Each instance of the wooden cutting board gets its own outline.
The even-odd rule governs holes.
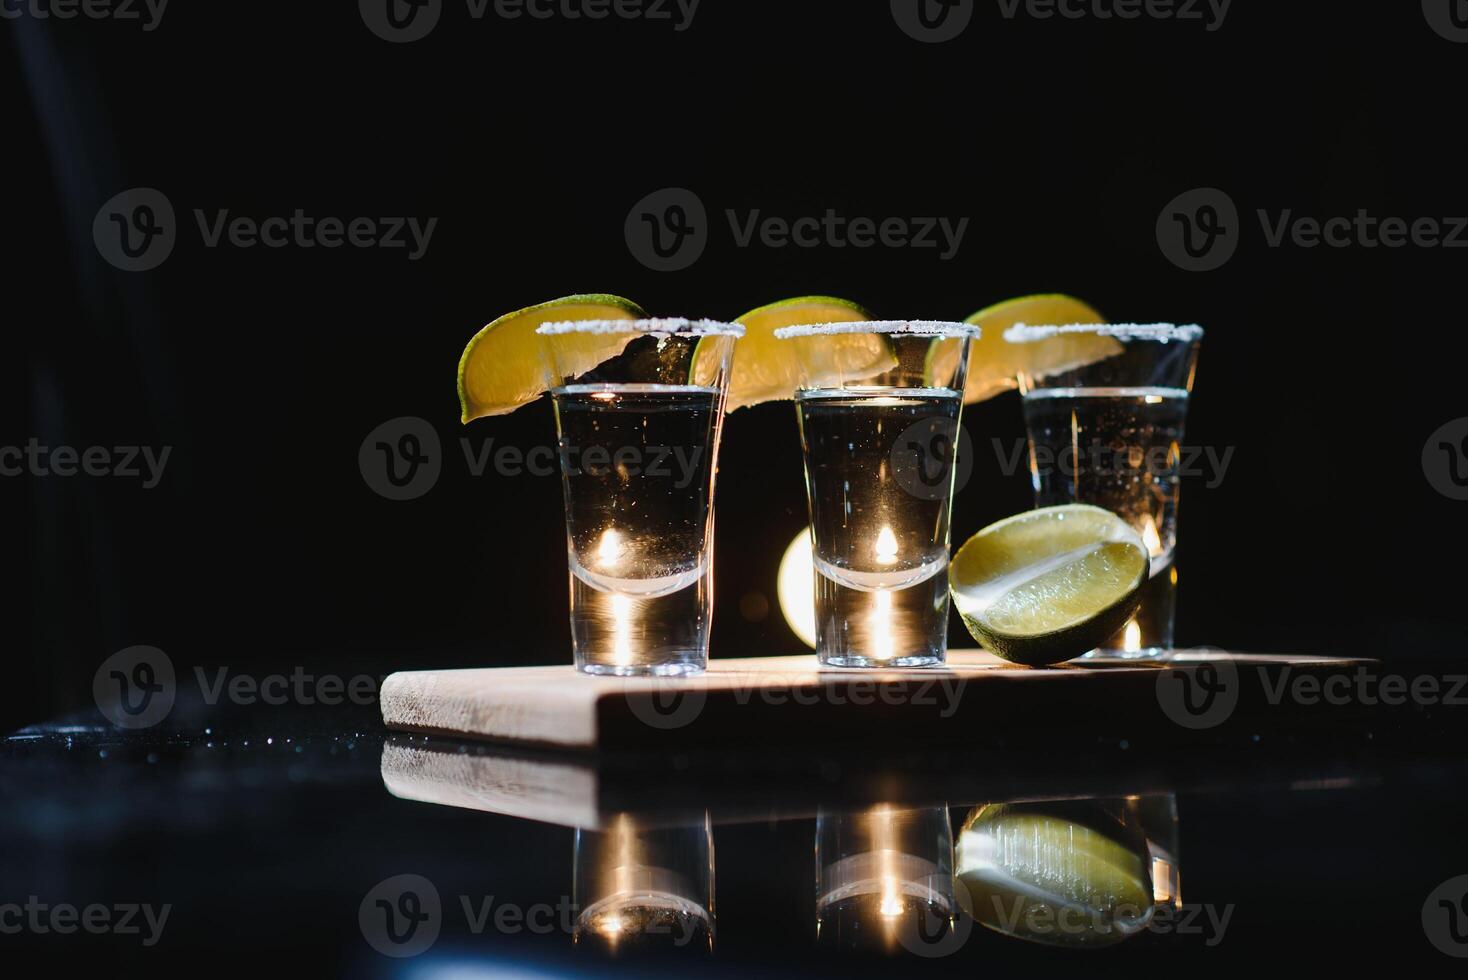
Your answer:
[[[1263,730],[1316,727],[1357,715],[1360,710],[1317,696],[1325,676],[1367,670],[1375,661],[1304,656],[1232,654],[1213,650],[1179,652],[1170,663],[1085,663],[1038,669],[1017,667],[981,651],[951,651],[946,668],[890,671],[821,669],[812,656],[713,660],[703,675],[677,679],[590,677],[563,666],[400,672],[387,677],[379,694],[384,722],[390,729],[586,751],[726,749],[751,744],[805,746],[893,745],[956,738],[999,745],[1068,737],[1182,740],[1211,737],[1244,725]]]

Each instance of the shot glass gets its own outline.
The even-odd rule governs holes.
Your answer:
[[[1180,483],[1180,450],[1203,330],[1195,325],[1126,325],[1014,326],[1004,334],[1013,343],[1041,343],[1074,334],[1089,334],[1114,341],[1114,353],[1089,365],[1040,376],[1020,372],[1019,381],[1030,445],[1030,464],[1037,507],[1077,502],[1102,506],[1127,520],[1139,534],[1151,554],[1151,574],[1139,612],[1109,642],[1088,655],[1140,659],[1165,657],[1173,648],[1175,611],[1177,523]]]
[[[956,450],[970,344],[981,332],[971,325],[925,321],[871,321],[788,327],[775,331],[776,338],[801,347],[796,353],[801,373],[795,400],[803,452],[813,548],[817,653],[820,664],[834,667],[925,667],[945,663],[949,600],[947,574]]]
[[[869,952],[896,952],[899,946],[915,950],[918,937],[927,937],[924,945],[932,946],[934,937],[951,931],[959,909],[954,887],[953,842],[948,807],[910,808],[881,804],[861,810],[820,811],[817,818],[816,843],[817,892],[816,911],[818,945],[825,948]]]
[[[576,668],[585,673],[627,676],[693,674],[706,668],[713,601],[713,501],[716,464],[734,346],[744,328],[713,321],[664,320],[584,321],[542,324],[555,413],[565,507],[570,590],[570,620]],[[601,360],[608,349],[616,350],[623,339],[618,356]]]
[[[573,891],[577,914],[573,934],[574,943],[608,953],[689,948],[711,951],[715,940],[714,851],[710,820],[706,812],[698,819],[660,827],[644,827],[631,815],[619,814],[602,830],[577,829],[575,839]]]

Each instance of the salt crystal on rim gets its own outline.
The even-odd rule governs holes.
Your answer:
[[[610,334],[634,332],[655,335],[699,336],[714,335],[743,336],[745,329],[742,325],[725,323],[707,319],[691,320],[684,318],[652,318],[636,320],[596,320],[544,322],[538,326],[536,332],[542,335],[554,335],[572,333]]]
[[[789,326],[776,329],[773,334],[778,340],[807,336],[863,333],[904,334],[917,336],[955,338],[966,337],[979,340],[983,331],[978,326],[954,322],[923,320],[874,320]]]
[[[1012,343],[1026,343],[1049,338],[1057,335],[1086,333],[1113,337],[1121,341],[1146,340],[1167,343],[1175,340],[1189,342],[1201,339],[1204,333],[1203,328],[1196,324],[1178,326],[1170,323],[1140,324],[1073,324],[1061,326],[1033,326],[1021,323],[1010,327],[1004,334],[1005,340]]]

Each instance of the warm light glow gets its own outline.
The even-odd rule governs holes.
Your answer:
[[[608,528],[602,535],[597,548],[597,554],[600,565],[604,569],[613,568],[621,562],[627,547],[623,535],[614,528]]]
[[[624,927],[624,921],[618,916],[611,916],[603,920],[600,924],[601,931],[609,935],[615,935],[621,932]]]
[[[1150,556],[1157,557],[1162,553],[1162,543],[1156,526],[1153,517],[1149,514],[1143,516],[1143,525],[1140,532],[1144,544],[1148,550]]]
[[[904,908],[900,897],[896,890],[896,881],[884,880],[883,885],[883,891],[879,907],[879,914],[887,918],[897,917],[903,914]]]
[[[898,542],[890,526],[884,526],[878,535],[875,545],[875,557],[877,563],[885,565],[895,563],[898,553]]]
[[[634,659],[632,650],[631,627],[632,600],[623,594],[612,593],[610,599],[611,613],[613,617],[613,662],[617,665],[630,665]]]
[[[1139,625],[1134,618],[1128,622],[1124,629],[1123,648],[1126,652],[1138,652],[1141,648],[1141,631]]]
[[[814,600],[815,578],[810,528],[806,528],[791,541],[782,558],[777,576],[777,595],[781,611],[790,628],[802,642],[813,649],[816,645],[816,629]]]
[[[874,659],[887,660],[893,656],[894,648],[892,633],[892,593],[886,589],[873,592],[873,604],[869,620],[871,635],[871,655]]]

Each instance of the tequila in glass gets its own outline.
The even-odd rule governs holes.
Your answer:
[[[1202,329],[1195,327],[1116,325],[1112,326],[1016,327],[1005,336],[1015,342],[1040,342],[1068,332],[1090,331],[1115,339],[1118,348],[1113,356],[1088,366],[1040,378],[1020,375],[1036,507],[1078,502],[1092,504],[1111,510],[1133,525],[1151,552],[1151,574],[1139,611],[1113,639],[1096,653],[1131,658],[1163,656],[1172,649],[1176,579],[1177,514],[1180,488],[1180,450]]]
[[[949,532],[954,466],[969,343],[978,328],[961,325],[900,321],[784,328],[776,336],[811,347],[798,358],[805,373],[795,399],[804,456],[814,563],[817,654],[821,664],[839,667],[916,667],[942,664],[947,656]],[[837,357],[812,345],[847,348]]]
[[[633,335],[622,355],[583,375],[555,372],[564,382],[552,388],[565,503],[573,648],[578,669],[591,674],[670,675],[697,672],[706,666],[712,610],[712,565],[714,476],[733,344],[741,328],[711,322],[659,321],[553,324],[541,330],[616,329]]]

